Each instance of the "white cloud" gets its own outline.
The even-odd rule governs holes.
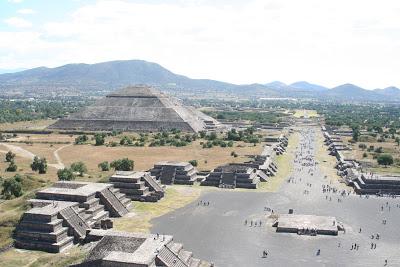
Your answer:
[[[179,1],[175,4],[159,3],[134,3],[126,1],[105,1],[83,6],[62,21],[46,23],[43,28],[33,39],[35,46],[31,47],[29,41],[24,42],[23,54],[9,46],[8,61],[1,60],[6,57],[0,52],[0,67],[15,68],[38,62],[42,65],[56,65],[73,62],[86,62],[90,63],[116,59],[142,59],[157,62],[176,72],[194,77],[210,78],[240,83],[265,82],[276,80],[291,82],[299,80],[307,80],[329,86],[334,86],[341,83],[352,82],[368,88],[381,87],[393,84],[399,86],[397,71],[400,66],[400,1],[396,0],[377,1],[373,0],[323,0],[256,0],[244,2],[236,1],[221,1],[216,4],[212,1]],[[16,66],[3,66],[7,62],[14,62]]]
[[[8,2],[13,3],[21,3],[24,1],[22,0],[8,0]]]
[[[17,13],[25,15],[33,14],[37,13],[33,10],[31,9],[19,9],[17,12]]]
[[[29,21],[25,19],[17,17],[11,17],[7,19],[5,19],[5,23],[13,27],[20,28],[28,28],[32,27],[32,23]]]

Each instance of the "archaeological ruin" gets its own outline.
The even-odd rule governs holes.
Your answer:
[[[166,185],[171,184],[178,184],[193,185],[197,178],[197,170],[191,164],[187,162],[167,161],[163,161],[155,164],[153,168],[150,171],[151,175],[156,177],[157,180],[160,180],[161,183]]]
[[[274,227],[276,227],[276,232],[281,233],[295,233],[301,235],[309,235],[313,236],[320,235],[338,235],[338,231],[344,229],[342,225],[338,222],[335,217],[327,216],[306,215],[296,214],[278,214],[272,225]]]
[[[111,184],[60,181],[56,183],[51,187],[41,190],[36,193],[36,198],[29,201],[32,208],[24,213],[16,229],[15,240],[15,246],[18,248],[41,250],[55,253],[60,252],[71,246],[73,243],[80,242],[86,237],[86,233],[88,229],[97,228],[112,228],[112,222],[108,217],[120,217],[128,213],[128,208],[131,202],[129,199]]]
[[[164,195],[164,188],[155,178],[151,176],[149,172],[137,171],[119,171],[112,175],[109,179],[110,183],[114,185],[114,187],[119,189],[121,193],[124,193],[129,199],[137,201],[156,202],[161,199]]]
[[[157,266],[174,267],[212,267],[213,265],[205,261],[193,257],[193,253],[183,249],[183,245],[174,241],[173,237],[169,235],[135,233],[131,233],[115,231],[91,230],[88,234],[85,241],[96,243],[89,253],[84,262],[74,265],[70,267],[95,267],[99,266],[116,267],[122,266],[131,267],[153,267]]]
[[[230,188],[232,189],[237,188],[241,188],[256,189],[260,181],[260,172],[256,169],[243,165],[238,165],[235,164],[231,165],[226,165],[220,166],[216,168],[210,173],[206,177],[201,183],[202,186],[215,186],[221,188]]]
[[[186,132],[197,132],[203,130],[213,130],[220,127],[218,122],[212,118],[191,107],[184,107],[178,100],[145,85],[128,87],[112,93],[97,101],[92,105],[76,113],[70,115],[69,117],[58,120],[55,124],[49,126],[49,129],[85,131],[114,131],[112,130],[142,132],[159,131],[177,129]]]

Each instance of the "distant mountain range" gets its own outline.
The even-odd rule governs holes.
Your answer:
[[[391,101],[400,102],[400,89],[393,87],[383,89],[367,90],[352,84],[345,84],[331,89],[304,81],[300,81],[289,85],[278,81],[266,84],[254,84],[240,85],[206,79],[192,79],[185,76],[176,74],[164,68],[158,64],[140,60],[127,60],[125,61],[113,61],[94,64],[70,64],[54,68],[41,67],[13,73],[0,74],[0,93],[4,95],[11,92],[18,92],[22,94],[36,95],[34,93],[49,94],[56,94],[60,90],[64,91],[72,90],[85,93],[96,91],[111,90],[134,84],[146,84],[170,91],[198,94],[232,94],[240,96],[269,97],[310,98],[344,101]]]

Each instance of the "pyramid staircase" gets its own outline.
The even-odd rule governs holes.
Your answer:
[[[129,212],[129,211],[125,203],[129,203],[129,199],[125,198],[124,194],[120,194],[118,189],[113,188],[115,189],[110,190],[110,188],[107,188],[99,192],[99,197],[101,201],[107,208],[110,212],[111,215],[115,217],[121,217]]]
[[[68,226],[69,228],[72,232],[73,236],[77,239],[83,239],[86,235],[86,229],[90,229],[90,225],[71,207],[69,207],[62,210],[59,214],[60,216]]]

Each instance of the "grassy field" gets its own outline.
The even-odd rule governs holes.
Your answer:
[[[185,206],[199,197],[202,191],[201,186],[184,186],[174,185],[168,187],[164,198],[155,203],[143,202],[133,202],[133,207],[130,213],[123,217],[114,219],[114,229],[123,231],[134,232],[142,232],[149,233],[151,226],[151,219],[161,216],[174,210]]]
[[[4,253],[0,254],[0,260],[1,266],[14,267],[63,267],[78,263],[84,259],[87,254],[86,250],[80,247],[75,247],[70,249],[65,252],[56,254],[37,251],[30,251],[26,250],[12,249]]]

